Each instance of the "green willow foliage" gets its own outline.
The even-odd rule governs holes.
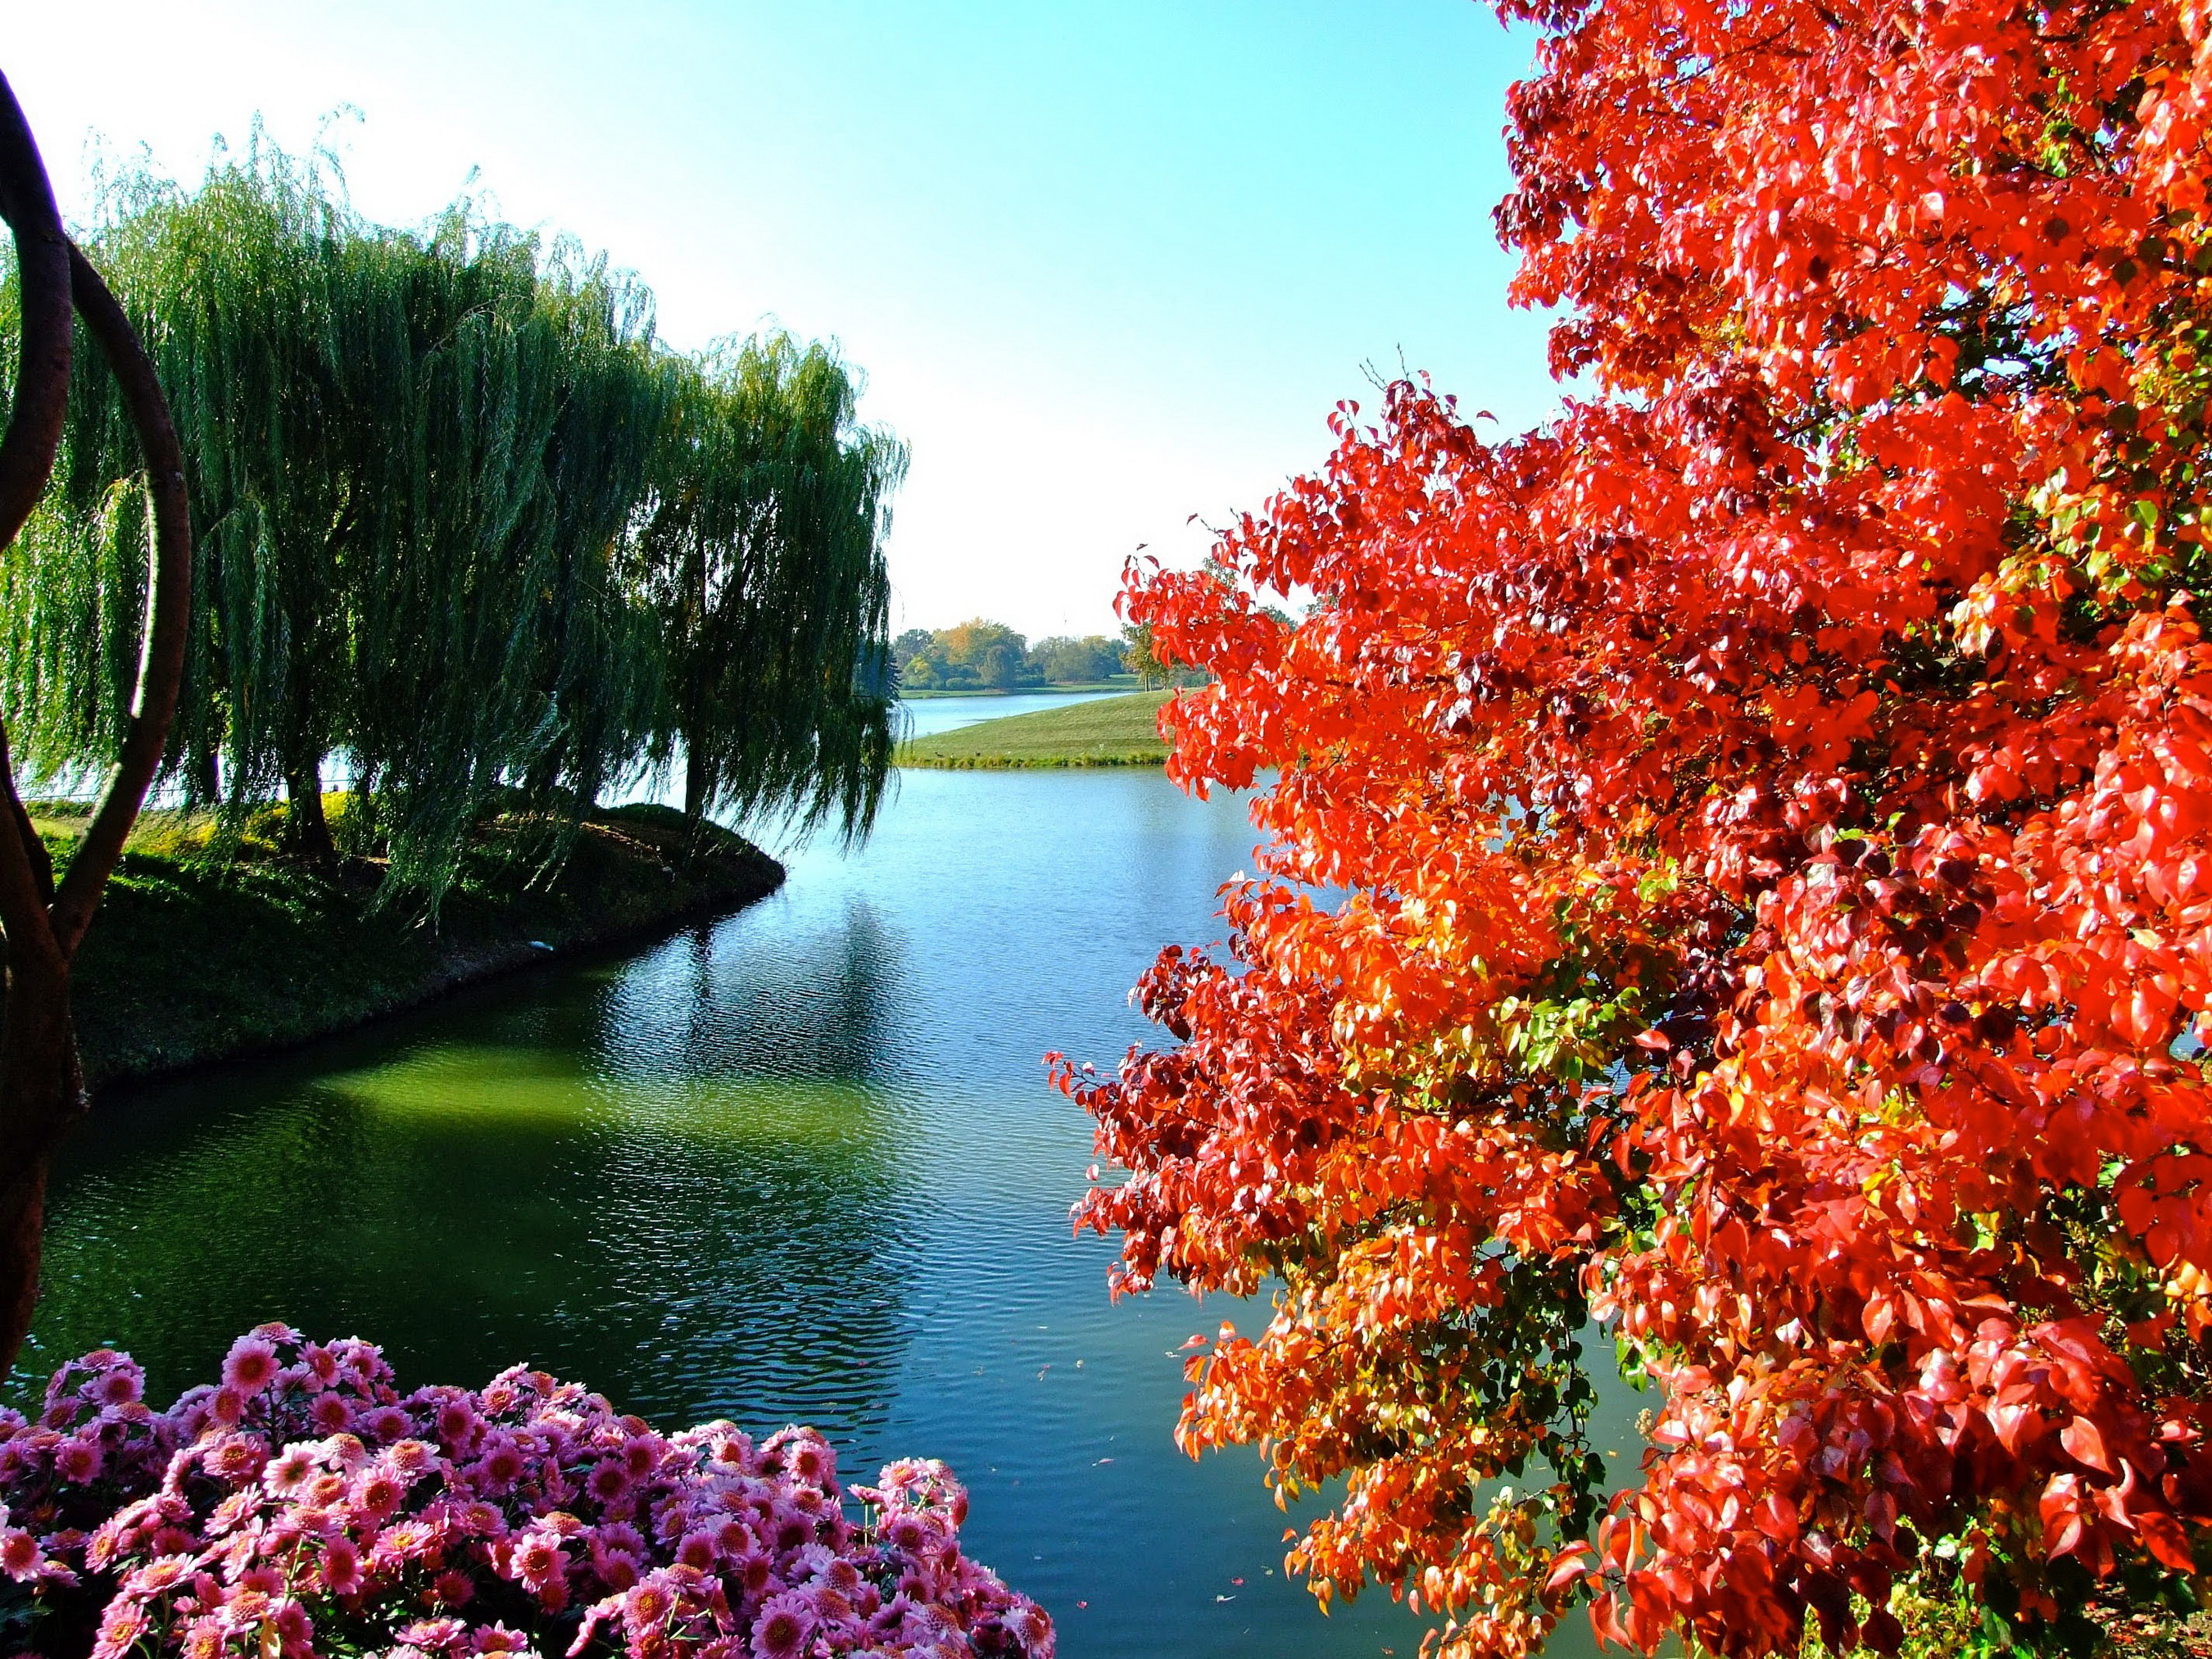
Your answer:
[[[342,755],[355,775],[354,829],[390,854],[388,884],[437,903],[473,828],[497,811],[544,832],[526,841],[549,856],[603,789],[684,758],[687,806],[866,832],[885,787],[892,736],[883,536],[905,450],[857,422],[855,379],[830,350],[776,334],[686,358],[656,343],[650,293],[565,241],[550,246],[458,208],[419,235],[366,223],[314,168],[259,151],[187,194],[136,179],[88,240],[155,358],[185,442],[198,544],[193,647],[169,766],[191,800],[237,812],[284,789],[307,845],[327,841],[319,808],[325,763]],[[58,775],[98,763],[118,733],[138,648],[146,509],[114,385],[95,368],[76,377],[57,487],[0,572],[0,696],[32,770]]]
[[[635,543],[642,581],[670,656],[659,753],[685,752],[685,811],[791,811],[806,830],[834,816],[850,836],[868,827],[881,798],[893,744],[888,580],[878,550],[890,493],[905,475],[904,446],[855,424],[854,379],[827,349],[776,334],[684,366],[655,508]]]

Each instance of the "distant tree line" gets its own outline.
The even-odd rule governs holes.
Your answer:
[[[882,798],[894,701],[883,540],[906,448],[856,419],[856,377],[830,348],[774,333],[689,355],[657,341],[649,290],[566,240],[549,243],[459,205],[419,233],[365,222],[317,167],[258,150],[186,192],[142,176],[125,180],[84,239],[148,345],[182,434],[198,545],[187,674],[163,770],[191,804],[234,814],[283,793],[301,849],[326,858],[336,851],[322,799],[334,756],[352,775],[343,836],[389,857],[387,883],[437,902],[474,827],[494,811],[543,828],[547,856],[605,789],[655,769],[681,769],[686,811],[775,815],[862,832]],[[146,526],[141,463],[114,381],[81,344],[56,483],[0,571],[0,700],[28,769],[52,776],[95,764],[126,722],[143,631]]]
[[[1024,636],[1007,626],[978,618],[942,630],[908,629],[891,642],[892,659],[902,689],[925,690],[998,690],[1095,684],[1131,675],[1125,641],[1102,635],[1048,637],[1030,647]]]

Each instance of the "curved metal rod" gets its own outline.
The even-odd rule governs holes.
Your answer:
[[[12,89],[0,75],[0,213],[12,231],[18,264],[22,331],[14,402],[4,437],[0,437],[0,550],[10,546],[46,488],[58,452],[65,410],[72,344],[68,246],[42,161]],[[15,789],[4,724],[0,724],[0,929],[7,939],[11,1004],[14,984],[61,983],[66,963],[53,938],[46,906],[53,895],[51,864]],[[9,1067],[8,1054],[0,1050],[0,1072]]]
[[[65,410],[72,342],[69,247],[48,179],[20,106],[4,76],[0,75],[0,214],[13,231],[21,289],[22,331],[13,408],[0,447],[0,549],[11,544],[46,489],[58,451]]]
[[[161,763],[178,699],[186,653],[191,611],[191,540],[183,456],[172,419],[150,360],[123,311],[80,250],[71,244],[68,249],[75,306],[106,358],[139,439],[152,497],[155,530],[149,551],[146,627],[129,724],[114,769],[61,882],[51,911],[52,930],[64,957],[74,954]]]

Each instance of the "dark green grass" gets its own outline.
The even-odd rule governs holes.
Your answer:
[[[88,1080],[96,1085],[301,1042],[422,1002],[460,985],[556,954],[666,927],[687,915],[736,905],[774,890],[782,868],[736,835],[708,824],[693,846],[681,815],[665,807],[631,806],[597,816],[579,832],[569,858],[551,881],[532,880],[531,863],[506,854],[497,826],[472,848],[433,930],[401,903],[374,905],[379,866],[359,860],[337,872],[320,873],[283,854],[264,834],[248,833],[231,859],[208,855],[204,828],[157,817],[143,825],[121,862],[82,946],[73,976],[73,1005]],[[67,809],[33,809],[58,866],[65,859],[82,820]]]
[[[900,766],[966,769],[1005,769],[1163,764],[1168,750],[1157,728],[1158,714],[1173,693],[1151,691],[986,721],[902,745],[896,758]]]

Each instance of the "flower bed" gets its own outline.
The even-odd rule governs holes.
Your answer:
[[[787,1428],[760,1443],[720,1421],[665,1437],[580,1387],[518,1366],[477,1391],[434,1385],[401,1397],[380,1350],[357,1340],[320,1345],[271,1324],[234,1344],[218,1385],[193,1388],[162,1413],[144,1404],[142,1370],[128,1356],[103,1349],[60,1369],[37,1421],[0,1411],[0,1650],[61,1656],[390,1655],[395,1659],[483,1654],[696,1656],[697,1659],[810,1659],[827,1654],[1048,1658],[1054,1641],[1048,1616],[959,1552],[967,1495],[941,1463],[909,1460],[887,1467],[878,1486],[849,1489],[866,1509],[859,1526],[846,1516],[830,1447],[811,1429]]]

